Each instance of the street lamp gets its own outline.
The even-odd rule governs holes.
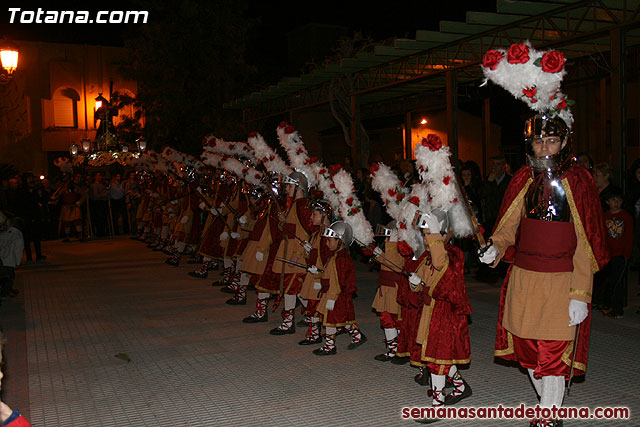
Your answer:
[[[14,45],[10,43],[5,42],[0,44],[0,59],[1,67],[3,72],[0,75],[0,83],[8,82],[12,77],[13,72],[15,71],[18,65],[18,58],[19,54],[18,50]]]
[[[141,153],[146,151],[147,146],[147,142],[145,138],[143,137],[141,137],[136,140],[136,144],[138,148],[138,149]]]
[[[95,98],[95,109],[96,111],[100,109],[104,104],[108,104],[108,101],[102,95],[102,93],[99,93],[98,97]]]
[[[81,145],[83,152],[88,153],[91,149],[91,140],[86,137],[81,140]]]
[[[79,151],[79,147],[77,144],[73,143],[72,143],[69,148],[69,151],[71,155],[75,157],[78,153]]]

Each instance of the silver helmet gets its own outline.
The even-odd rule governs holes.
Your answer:
[[[341,239],[345,246],[350,246],[353,241],[353,231],[350,225],[342,221],[336,221],[328,227],[324,229],[323,236],[326,237]]]
[[[306,197],[309,189],[308,183],[308,179],[304,173],[298,170],[294,170],[290,175],[283,178],[283,184],[290,184],[295,185],[302,189]]]
[[[318,201],[313,201],[309,203],[309,205],[310,209],[319,211],[324,214],[328,217],[330,217],[332,212],[332,208],[331,206],[327,201],[323,200],[316,200]]]
[[[423,229],[428,228],[428,219],[434,216],[438,220],[439,228],[438,232],[445,234],[449,231],[449,218],[448,213],[440,209],[435,210],[430,212],[425,212],[417,211],[416,216],[414,221],[414,225],[416,228]],[[430,232],[437,232],[434,230],[430,230]]]
[[[571,132],[564,120],[559,117],[552,117],[544,113],[540,113],[531,117],[525,122],[524,137],[526,145],[526,152],[529,166],[538,171],[555,169],[561,166],[570,157],[571,147],[570,140]],[[534,141],[545,137],[558,137],[564,146],[555,154],[550,156],[536,157],[534,154],[532,145]]]

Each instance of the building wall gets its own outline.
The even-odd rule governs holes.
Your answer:
[[[14,164],[19,171],[31,170],[36,174],[48,174],[50,166],[48,152],[68,151],[70,143],[78,143],[84,136],[93,139],[95,135],[94,110],[96,98],[100,92],[109,100],[109,84],[113,80],[113,91],[126,90],[134,94],[138,92],[136,82],[124,79],[119,69],[124,63],[127,53],[124,48],[53,43],[18,41],[19,53],[19,63],[11,87],[1,88],[0,113],[0,162]],[[77,125],[72,127],[57,127],[54,118],[54,94],[63,92],[76,94]]]

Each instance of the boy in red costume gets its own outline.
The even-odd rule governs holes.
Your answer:
[[[421,349],[420,359],[430,374],[431,380],[432,406],[452,405],[471,395],[471,389],[459,373],[457,365],[470,363],[470,348],[467,316],[471,314],[471,307],[466,293],[464,279],[464,255],[460,249],[448,243],[450,237],[447,213],[440,211],[429,213],[419,213],[414,225],[422,231],[425,250],[418,259],[407,262],[406,268],[411,274],[408,279],[410,289],[421,296],[422,302],[420,320],[415,338]],[[453,390],[447,396],[443,393],[448,378],[453,385]],[[441,232],[447,234],[443,239]]]
[[[350,225],[338,220],[325,229],[323,235],[326,239],[327,247],[331,253],[325,264],[320,283],[316,282],[316,288],[320,286],[321,296],[317,309],[318,314],[322,316],[323,324],[325,329],[323,346],[313,351],[315,355],[322,356],[336,354],[335,338],[338,328],[344,327],[350,335],[353,341],[348,345],[349,350],[355,349],[368,340],[360,331],[355,322],[355,313],[353,303],[353,294],[357,291],[355,279],[355,268],[349,251],[349,247],[353,240],[353,232]]]

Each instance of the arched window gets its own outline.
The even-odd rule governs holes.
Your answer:
[[[80,99],[78,94],[74,89],[68,88],[64,88],[62,89],[57,89],[52,98],[53,104],[53,110],[54,126],[61,128],[78,128],[77,101]]]

